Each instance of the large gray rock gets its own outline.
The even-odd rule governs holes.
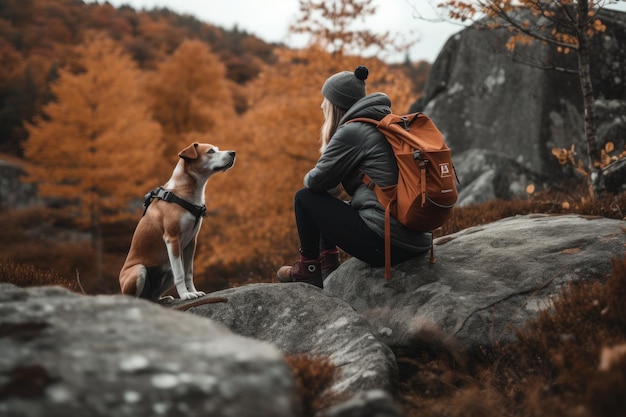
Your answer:
[[[560,54],[552,47],[535,42],[530,47],[518,46],[514,59],[507,53],[505,45],[511,34],[505,30],[479,30],[467,28],[452,36],[445,45],[432,66],[423,97],[411,107],[411,111],[423,111],[430,116],[443,133],[454,155],[473,149],[484,149],[503,154],[532,171],[557,179],[565,172],[551,152],[553,148],[569,148],[574,143],[579,158],[588,166],[584,128],[583,101],[578,75],[538,68],[545,65],[554,65],[564,68],[577,69],[577,54]],[[626,116],[621,111],[626,105],[626,13],[603,11],[599,15],[607,30],[592,39],[591,69],[595,96],[597,100],[598,136],[601,147],[608,141],[613,141],[617,150],[623,150],[626,142]]]
[[[228,302],[207,304],[189,308],[188,312],[220,322],[236,333],[244,336],[270,342],[287,354],[307,353],[329,358],[339,369],[338,378],[332,388],[334,393],[348,397],[356,393],[372,390],[394,391],[397,380],[397,365],[390,349],[373,334],[368,321],[362,317],[346,302],[336,297],[329,296],[316,287],[301,283],[291,284],[255,284],[214,292],[209,296],[226,298]]]
[[[9,284],[0,284],[0,415],[8,417],[127,416],[282,416],[289,417],[298,415],[292,375],[280,352],[270,344],[236,335],[217,323],[189,314],[168,310],[153,303],[120,296],[82,296],[57,287],[21,289]]]
[[[387,392],[379,390],[369,390],[357,394],[346,401],[330,408],[324,412],[323,417],[400,417],[403,415],[395,401]]]
[[[349,259],[324,282],[324,291],[345,300],[369,321],[379,336],[395,351],[407,350],[424,333],[440,332],[442,338],[452,338],[470,352],[478,352],[481,348],[514,341],[514,331],[551,304],[551,298],[570,282],[602,278],[610,272],[610,259],[623,256],[626,242],[626,222],[602,218],[589,218],[572,215],[563,216],[529,215],[509,218],[489,224],[474,227],[435,240],[435,264],[429,264],[427,257],[412,260],[394,267],[391,280],[385,281],[383,268],[373,268],[356,259]]]
[[[532,185],[532,192],[538,191],[548,187],[548,179],[541,175],[533,172],[511,158],[501,153],[483,149],[471,149],[454,156],[454,166],[459,182],[459,194],[457,202],[459,207],[471,204],[484,203],[496,199],[502,200],[523,199],[527,198],[529,194],[528,187]]]

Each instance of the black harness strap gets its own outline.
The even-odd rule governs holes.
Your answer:
[[[195,216],[196,224],[201,217],[206,217],[206,206],[204,205],[200,206],[194,205],[185,200],[181,199],[172,192],[167,190],[161,186],[147,193],[144,200],[144,216],[153,199],[159,199],[167,202],[171,202],[177,204],[185,209]]]

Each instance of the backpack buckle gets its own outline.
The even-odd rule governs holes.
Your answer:
[[[402,124],[404,130],[409,131],[409,122],[407,117],[406,116],[402,116],[401,118]]]

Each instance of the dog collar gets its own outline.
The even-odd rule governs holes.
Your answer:
[[[200,217],[206,217],[206,205],[198,206],[178,197],[173,192],[166,190],[161,186],[154,189],[147,194],[146,195],[144,201],[144,215],[153,199],[159,199],[167,202],[171,202],[177,204],[185,209],[195,216],[197,222]]]

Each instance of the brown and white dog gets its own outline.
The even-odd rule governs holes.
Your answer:
[[[195,299],[206,294],[196,289],[193,280],[193,264],[197,238],[205,211],[205,189],[209,177],[215,173],[225,171],[232,167],[235,161],[236,151],[221,151],[214,145],[203,143],[193,143],[178,154],[179,160],[170,178],[166,184],[146,195],[146,209],[135,230],[128,255],[119,275],[121,293],[155,301],[159,301],[163,294],[175,286],[181,300]]]

